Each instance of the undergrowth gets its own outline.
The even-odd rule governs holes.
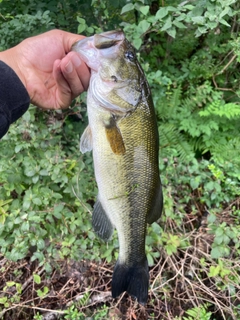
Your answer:
[[[146,251],[150,268],[149,300],[146,306],[139,305],[124,293],[117,301],[111,298],[111,281],[113,265],[117,258],[118,244],[116,232],[107,244],[98,239],[93,232],[91,224],[91,214],[97,191],[93,170],[91,154],[81,155],[79,151],[79,138],[87,124],[86,108],[84,96],[74,102],[68,111],[44,112],[33,107],[14,125],[0,143],[0,314],[3,319],[39,319],[99,319],[238,320],[240,316],[240,272],[239,268],[240,246],[240,170],[239,153],[240,87],[239,76],[240,49],[239,26],[239,2],[235,0],[226,0],[187,2],[172,1],[170,6],[166,1],[94,1],[90,3],[82,1],[47,2],[43,1],[11,2],[3,0],[0,4],[0,48],[5,49],[16,44],[27,36],[56,27],[88,35],[121,27],[138,50],[138,56],[150,84],[157,116],[160,140],[160,167],[164,196],[164,212],[160,221],[149,226],[146,241]]]

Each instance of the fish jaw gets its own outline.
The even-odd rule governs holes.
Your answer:
[[[125,39],[123,31],[110,31],[100,34],[96,34],[93,36],[85,38],[75,43],[72,47],[72,51],[77,51],[81,58],[89,67],[93,71],[97,72],[100,66],[100,62],[102,58],[106,58],[110,57],[113,58],[117,58],[118,54],[119,46]]]
[[[125,37],[124,33],[121,31],[112,31],[96,35],[84,39],[77,42],[73,45],[72,50],[78,52],[81,58],[88,66],[91,70],[91,76],[89,90],[98,104],[98,108],[101,107],[106,109],[111,112],[121,113],[122,116],[134,111],[140,101],[145,95],[142,83],[144,82],[142,69],[137,61],[134,49]]]

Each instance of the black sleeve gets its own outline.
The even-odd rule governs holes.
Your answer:
[[[14,71],[7,65],[4,62],[0,61],[0,139],[7,132],[10,125],[12,123],[22,116],[26,112],[28,108],[30,103],[30,99],[26,89],[21,81]]]

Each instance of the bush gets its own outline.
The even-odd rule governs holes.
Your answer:
[[[3,0],[1,4],[0,27],[1,32],[0,47],[4,49],[15,44],[28,36],[56,27],[87,35],[120,27],[124,30],[129,40],[136,46],[139,59],[147,76],[151,88],[158,121],[160,141],[160,167],[164,193],[164,213],[160,221],[149,226],[146,242],[146,249],[151,275],[150,300],[146,309],[149,317],[165,319],[174,318],[191,319],[200,315],[205,319],[239,319],[239,240],[240,236],[239,221],[240,171],[239,152],[240,146],[239,129],[240,111],[239,64],[240,60],[239,15],[240,6],[237,0],[226,0],[187,2],[171,1],[171,6],[159,1],[93,1],[64,1],[38,2],[28,1],[15,3]],[[40,264],[49,273],[55,266],[54,261],[87,259],[110,263],[116,259],[118,243],[116,233],[107,246],[95,237],[90,223],[92,208],[97,192],[93,171],[91,155],[81,155],[78,149],[79,138],[87,123],[84,102],[78,100],[68,112],[41,112],[32,107],[10,130],[0,143],[0,249],[3,256],[15,261],[25,257]],[[20,284],[16,282],[16,293],[8,303],[7,288],[14,286],[11,281],[2,287],[4,293],[0,300],[3,311],[12,303],[20,302]],[[84,305],[72,304],[65,312],[66,317],[77,316],[78,310],[82,316],[95,314],[84,299]],[[124,308],[133,318],[146,319],[146,312],[133,306],[126,298]],[[33,292],[39,299],[48,293],[44,285]],[[107,315],[108,311],[99,302],[91,305],[99,309],[99,314]],[[103,277],[109,278],[109,269],[104,268]],[[91,299],[86,284],[84,298]],[[100,280],[96,287],[97,292],[103,288]],[[96,272],[90,282],[95,285]],[[112,311],[117,309],[108,301]]]

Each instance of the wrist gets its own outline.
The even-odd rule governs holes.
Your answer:
[[[16,74],[19,78],[23,84],[26,89],[26,82],[23,73],[22,73],[17,60],[18,55],[16,51],[17,51],[16,47],[14,47],[5,51],[0,52],[0,60],[2,61],[10,67],[11,67]]]

